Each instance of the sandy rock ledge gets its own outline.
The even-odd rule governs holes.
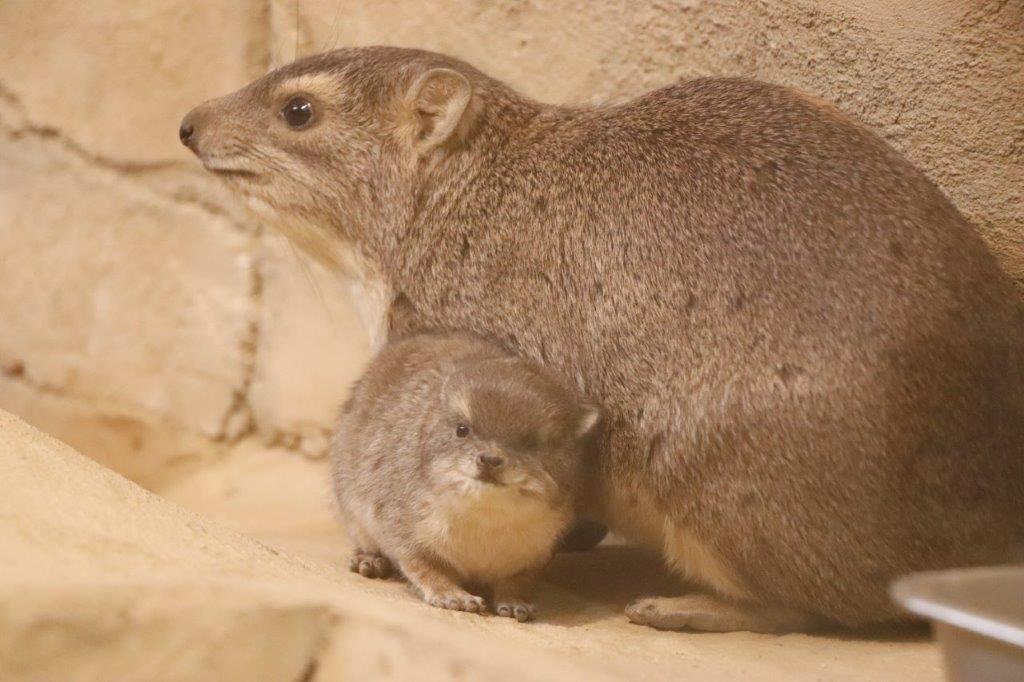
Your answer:
[[[718,635],[658,632],[627,623],[622,608],[640,594],[666,594],[682,589],[651,556],[620,545],[554,559],[537,594],[541,620],[524,626],[504,619],[446,612],[424,606],[400,583],[365,580],[340,568],[348,550],[327,502],[325,464],[248,440],[216,463],[159,491],[175,503],[141,488],[5,412],[0,416],[0,679],[63,682],[290,680],[681,680],[941,680],[940,660],[933,645],[921,637],[866,639],[797,635],[778,637],[740,633]]]
[[[309,564],[213,524],[148,492],[6,413],[0,413],[0,604],[0,678],[16,680],[177,680],[237,680],[432,679],[482,679],[563,678],[570,672],[602,680],[602,672],[564,664],[535,651],[528,656],[516,645],[498,647],[452,614],[437,614],[399,594],[381,599],[351,577]]]

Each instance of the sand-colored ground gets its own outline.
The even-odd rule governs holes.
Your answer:
[[[330,513],[323,464],[248,443],[223,460],[160,491],[169,501],[142,489],[11,416],[2,413],[0,423],[0,585],[0,670],[6,680],[325,680],[360,679],[811,680],[940,680],[940,659],[934,645],[915,635],[872,640],[800,635],[777,637],[739,633],[723,635],[658,632],[629,624],[621,613],[628,600],[639,594],[679,589],[653,558],[621,545],[556,558],[539,592],[540,622],[529,624],[436,610],[420,604],[401,583],[369,581],[344,571],[345,539]]]

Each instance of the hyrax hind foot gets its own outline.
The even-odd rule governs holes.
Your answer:
[[[350,560],[349,569],[365,577],[381,579],[389,576],[392,568],[390,562],[387,558],[380,554],[359,552],[355,552]]]
[[[626,614],[631,622],[660,629],[687,629],[696,631],[715,632],[747,631],[765,633],[778,633],[809,629],[813,620],[805,614],[795,611],[744,604],[705,594],[691,594],[674,598],[644,598],[636,600],[626,608]]]
[[[495,612],[500,617],[513,618],[519,622],[525,622],[533,620],[536,612],[536,608],[534,604],[523,601],[500,601],[495,606]]]
[[[474,613],[483,613],[485,609],[484,599],[461,590],[454,590],[425,597],[425,601],[432,606],[445,609],[459,611]]]

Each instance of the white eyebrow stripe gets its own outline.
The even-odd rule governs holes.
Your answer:
[[[306,74],[288,79],[279,84],[275,91],[279,94],[287,94],[303,92],[329,97],[338,93],[340,85],[337,79],[332,75],[323,73]]]
[[[461,413],[467,421],[472,421],[472,414],[470,408],[470,404],[465,394],[461,391],[456,391],[452,397],[452,407],[457,411]]]

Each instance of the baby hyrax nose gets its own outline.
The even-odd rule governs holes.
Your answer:
[[[483,453],[479,453],[476,458],[477,465],[480,471],[485,472],[493,472],[498,470],[504,466],[506,460],[504,456],[495,454]]]

